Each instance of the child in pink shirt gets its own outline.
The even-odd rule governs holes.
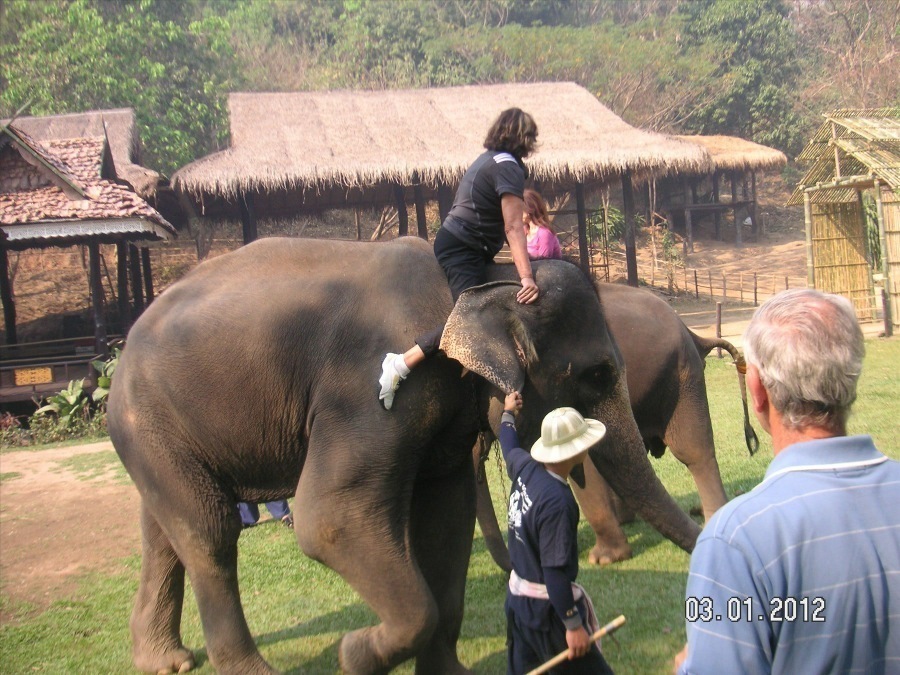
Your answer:
[[[527,188],[524,192],[524,200],[525,206],[523,214],[523,220],[526,230],[527,248],[530,259],[552,258],[561,259],[562,255],[559,241],[549,221],[546,204],[540,194],[533,190]]]

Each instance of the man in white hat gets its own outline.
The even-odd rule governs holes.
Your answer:
[[[558,408],[543,418],[541,437],[533,446],[530,454],[520,447],[513,417],[522,406],[522,397],[515,391],[506,396],[499,437],[509,476],[512,482],[508,514],[510,559],[513,566],[505,606],[508,629],[508,675],[527,673],[568,648],[570,658],[553,671],[560,673],[613,673],[597,646],[588,637],[597,627],[590,599],[582,587],[575,583],[578,571],[577,531],[579,510],[567,480],[571,471],[585,460],[589,449],[604,437],[606,429],[601,422],[583,418],[574,408]]]

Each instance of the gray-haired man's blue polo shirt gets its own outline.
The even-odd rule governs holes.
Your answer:
[[[689,650],[681,673],[900,673],[900,464],[878,452],[869,436],[851,436],[799,443],[785,449],[774,458],[760,486],[720,508],[702,532],[692,556],[685,603]]]

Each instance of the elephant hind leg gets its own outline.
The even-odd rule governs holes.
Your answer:
[[[180,625],[184,593],[184,568],[174,551],[168,539],[146,507],[142,503],[141,518],[143,538],[141,576],[139,588],[130,622],[133,645],[133,662],[137,669],[146,672],[162,672],[183,673],[194,667],[194,658],[192,652],[185,648],[181,640]]]

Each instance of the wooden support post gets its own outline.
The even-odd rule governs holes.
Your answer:
[[[144,301],[140,259],[137,247],[133,244],[129,244],[129,265],[133,295],[133,315],[136,319],[141,314],[144,308]]]
[[[403,186],[395,183],[393,190],[395,203],[398,213],[398,236],[407,236],[409,223],[405,197],[405,192]]]
[[[450,188],[447,184],[440,182],[438,185],[438,200],[439,214],[442,224],[452,207],[454,196]]]
[[[118,308],[120,329],[123,334],[127,331],[131,323],[131,307],[129,298],[128,281],[128,250],[126,242],[121,241],[116,244],[117,254],[117,268]]]
[[[15,302],[13,298],[12,283],[9,276],[8,255],[8,250],[4,245],[0,249],[0,299],[2,299],[4,318],[6,331],[5,336],[6,344],[10,345],[17,344],[16,313]]]
[[[102,357],[108,356],[106,320],[104,305],[104,295],[102,286],[99,244],[95,241],[88,243],[89,259],[89,275],[94,325],[95,352]]]
[[[732,208],[733,220],[735,225],[736,235],[735,243],[738,246],[742,245],[742,226],[738,216],[737,208],[735,205],[737,201],[737,175],[735,171],[730,174]]]
[[[815,288],[815,272],[813,256],[813,249],[812,236],[813,224],[810,194],[804,191],[805,240],[807,267],[807,283],[810,288]]]
[[[726,275],[723,271],[722,276],[723,287],[722,292],[722,299],[723,303],[727,301],[727,282]]]
[[[638,287],[638,279],[634,221],[634,199],[630,172],[626,171],[621,176],[623,199],[623,214],[625,222],[626,275],[627,284],[634,287]]]
[[[142,269],[143,273],[144,285],[146,296],[146,304],[148,305],[154,300],[154,291],[152,275],[151,261],[149,248],[145,247],[141,248]]]
[[[698,279],[697,270],[695,269],[693,273],[695,290],[695,296],[699,301],[699,292]]]
[[[757,237],[759,233],[757,206],[757,188],[756,175],[755,170],[751,172],[751,193],[750,197],[751,201],[750,208],[751,228],[751,232],[754,237]]]
[[[754,306],[758,306],[758,281],[757,272],[753,272],[753,302]]]
[[[716,335],[717,339],[722,337],[721,327],[722,311],[722,303],[717,301],[716,306]],[[718,358],[722,359],[722,352],[721,348],[717,348],[717,354]]]
[[[420,181],[417,173],[413,173],[413,180],[414,201],[416,214],[417,230],[417,235],[424,240],[428,241],[428,232],[426,218],[426,214],[424,194],[423,188]]]
[[[258,232],[256,215],[254,201],[252,193],[244,192],[239,195],[238,202],[242,226],[243,242],[245,246],[258,238]]]
[[[711,300],[714,296],[713,290],[712,277],[711,270],[708,270],[708,279],[709,287],[710,298]]]
[[[739,290],[740,304],[744,304],[744,289],[743,272],[739,272]]]
[[[893,317],[892,312],[890,292],[892,285],[890,272],[891,252],[888,248],[881,185],[880,180],[875,180],[874,186],[881,255],[883,284],[886,294],[887,302],[884,303],[884,314],[886,329],[885,333],[887,337],[893,336],[894,321],[900,317]]]
[[[587,221],[585,200],[584,187],[584,183],[580,181],[576,183],[576,205],[578,224],[579,257],[580,265],[586,274],[590,274],[590,261],[587,231]]]
[[[685,208],[685,237],[684,254],[693,253],[692,213],[690,208]],[[687,205],[690,206],[694,204],[696,191],[694,186],[688,178],[684,178],[682,183],[683,187],[683,197]]]
[[[720,200],[719,189],[720,180],[721,176],[718,172],[714,172],[712,180],[712,200],[714,204],[719,204]],[[715,239],[721,241],[722,237],[721,232],[721,213],[719,209],[715,209],[714,214]]]

